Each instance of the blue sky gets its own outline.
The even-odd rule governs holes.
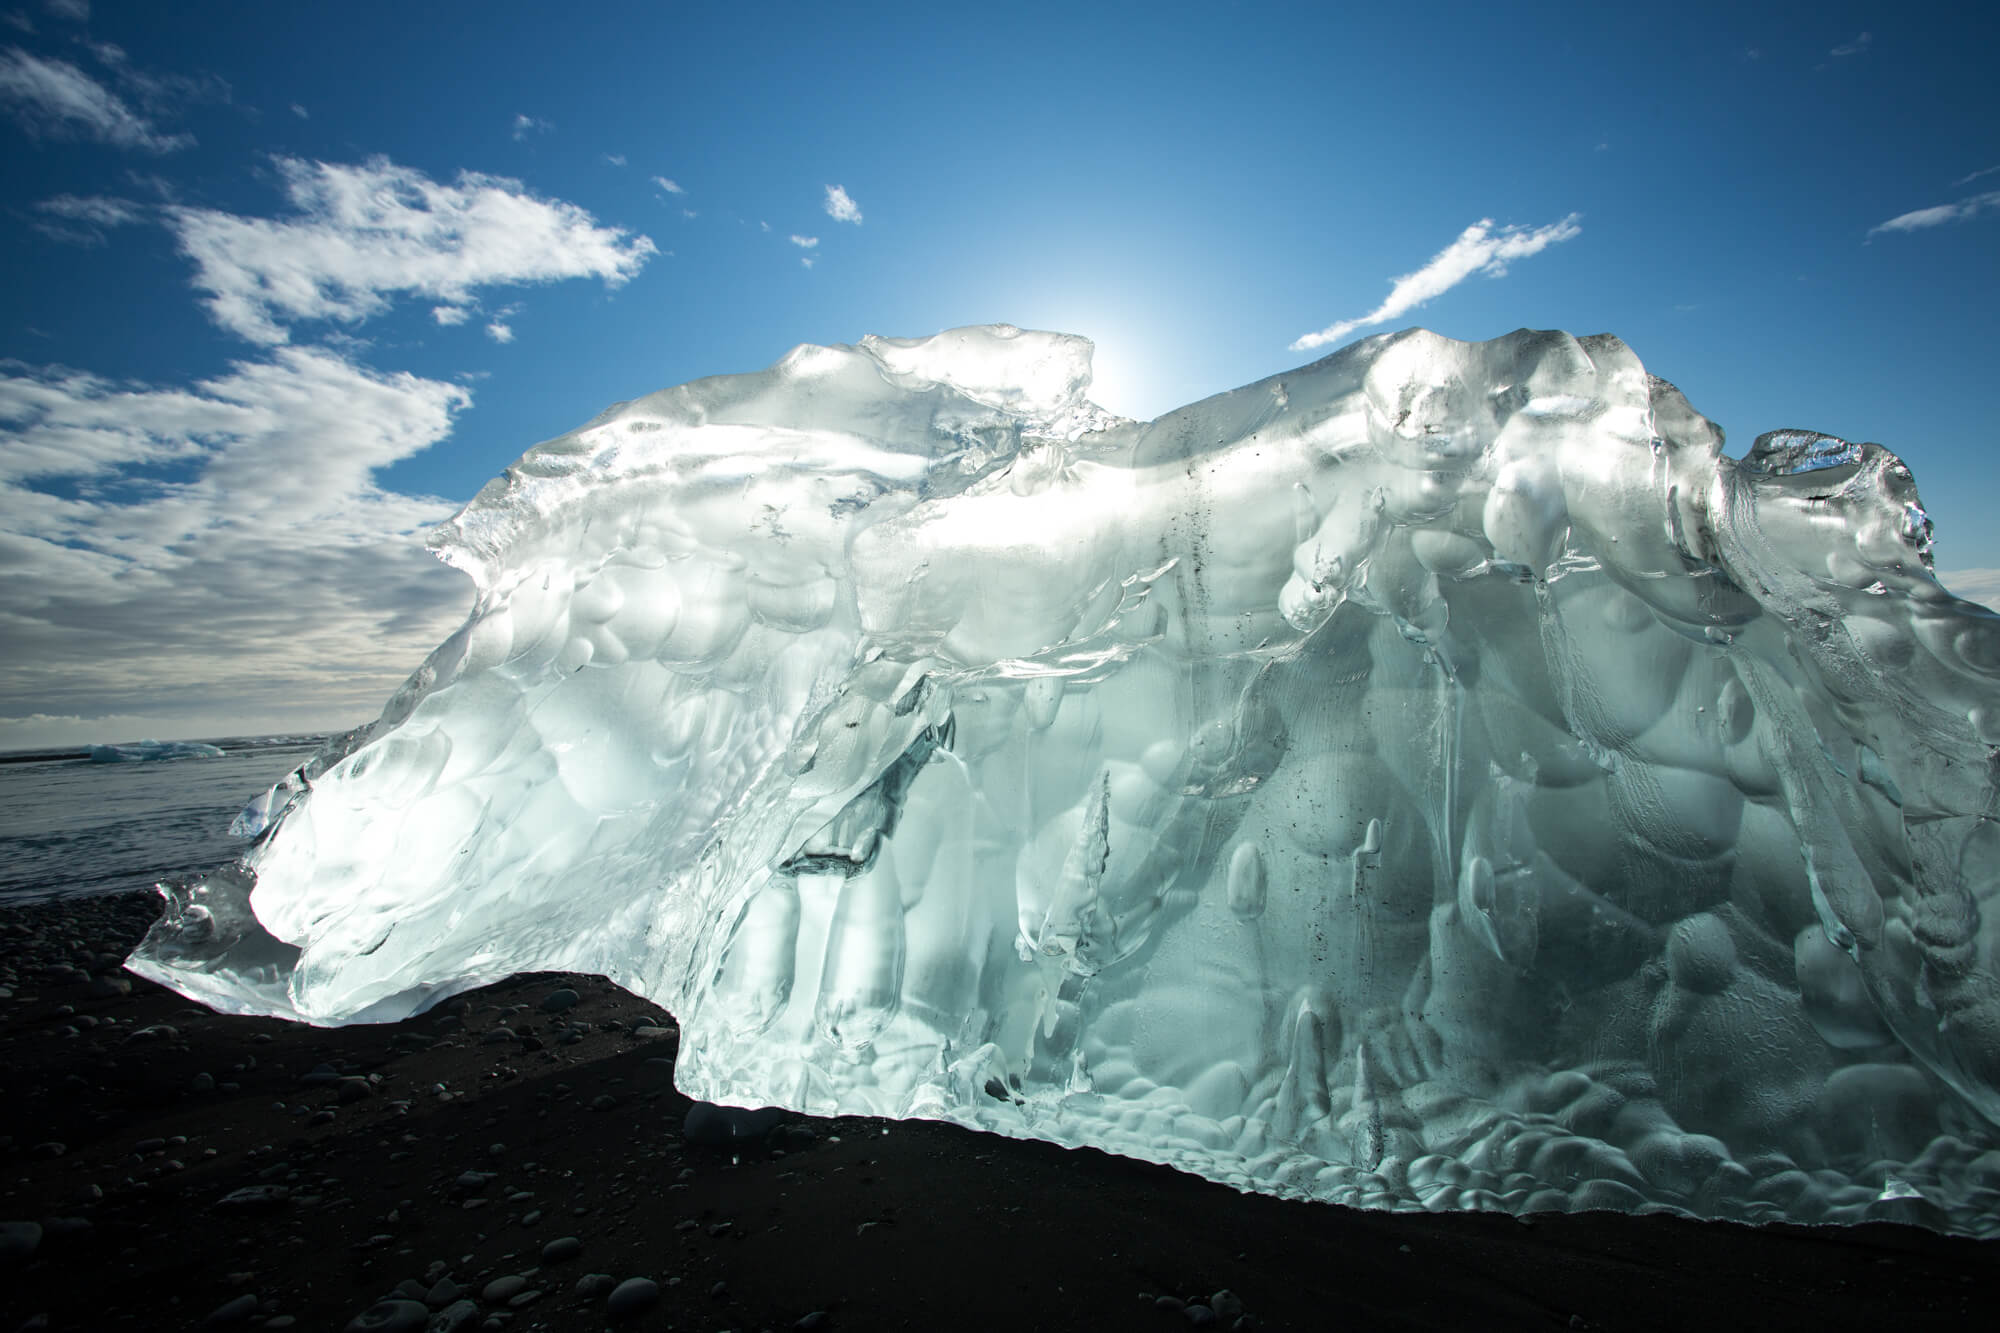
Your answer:
[[[1988,91],[2000,22],[1965,5],[1549,6],[1533,18],[1482,5],[694,6],[0,3],[0,218],[8,256],[0,322],[0,746],[354,725],[463,614],[468,586],[416,548],[416,537],[531,444],[580,424],[610,403],[702,375],[760,369],[793,345],[1001,321],[1092,336],[1104,406],[1143,417],[1314,358],[1353,337],[1414,324],[1473,340],[1525,326],[1616,333],[1744,448],[1763,430],[1796,425],[1889,444],[1910,462],[1938,527],[1939,569],[1968,593],[2000,594],[1993,354],[2000,346],[2000,123]]]

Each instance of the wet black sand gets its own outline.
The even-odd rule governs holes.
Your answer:
[[[1228,1329],[1685,1329],[1972,1328],[1986,1325],[2000,1295],[2000,1247],[1887,1224],[1848,1229],[1758,1228],[1601,1214],[1536,1218],[1382,1215],[1268,1199],[1119,1157],[992,1138],[936,1124],[790,1118],[770,1139],[736,1146],[688,1141],[688,1101],[670,1085],[675,1038],[670,1016],[597,978],[519,977],[398,1025],[327,1030],[216,1015],[118,969],[154,913],[149,896],[0,909],[0,1148],[0,1330],[341,1329],[374,1306],[367,1327],[544,1329]],[[601,1287],[649,1278],[622,1297],[646,1307],[615,1319]],[[558,1014],[542,1003],[563,988],[579,998]]]

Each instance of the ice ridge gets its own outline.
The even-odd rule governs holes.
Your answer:
[[[167,911],[130,966],[218,1009],[329,1024],[402,1018],[454,993],[528,969],[599,972],[680,1016],[682,1088],[711,1102],[936,1119],[1163,1161],[1247,1189],[1393,1209],[1668,1211],[1752,1220],[1899,1220],[1984,1235],[2000,1230],[2000,997],[1992,904],[2000,889],[2000,617],[1949,595],[1930,572],[1931,526],[1907,467],[1884,447],[1788,429],[1729,459],[1720,432],[1615,338],[1525,330],[1481,344],[1405,330],[1140,424],[1092,407],[1085,340],[997,326],[794,351],[765,372],[700,380],[625,404],[522,457],[431,539],[478,587],[473,612],[368,726],[343,738],[244,812],[242,861],[167,892]]]

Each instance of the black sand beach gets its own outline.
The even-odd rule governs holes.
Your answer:
[[[676,1036],[670,1016],[595,977],[518,977],[397,1025],[327,1030],[216,1015],[119,968],[156,911],[149,895],[0,909],[0,1332],[31,1329],[960,1329],[1686,1329],[1971,1328],[1987,1322],[2000,1294],[2000,1246],[1885,1224],[1848,1229],[1758,1228],[1606,1214],[1534,1218],[1384,1215],[1264,1198],[1124,1158],[982,1136],[939,1124],[791,1117],[756,1143],[710,1143],[670,1080]]]

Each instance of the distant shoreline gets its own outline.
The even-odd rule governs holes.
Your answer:
[[[308,733],[304,734],[278,734],[263,736],[234,736],[172,742],[190,744],[209,744],[221,749],[228,755],[245,750],[262,750],[296,747],[321,746],[333,733]],[[87,746],[0,752],[0,765],[89,759],[91,747]],[[108,743],[127,745],[140,743],[134,740]]]

